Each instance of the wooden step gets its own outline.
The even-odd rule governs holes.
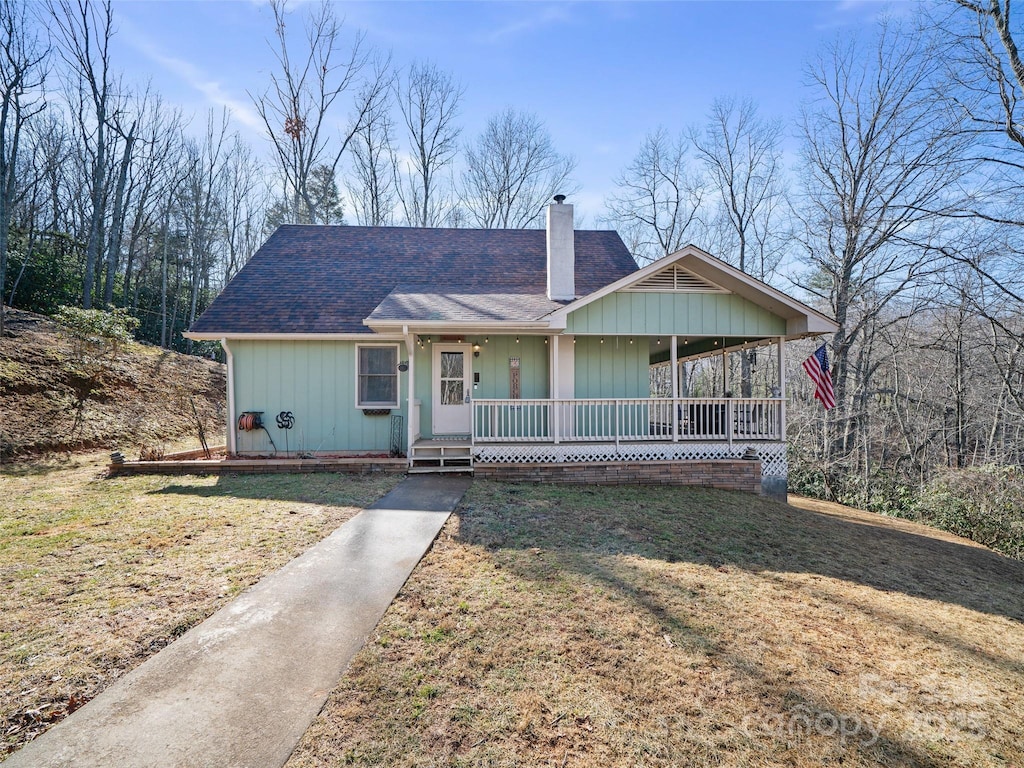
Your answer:
[[[450,466],[420,467],[414,466],[407,470],[407,474],[421,474],[460,473],[473,474],[474,470],[471,466]]]
[[[473,459],[473,447],[471,441],[461,440],[424,440],[416,443],[412,446],[411,457],[411,469],[425,472],[450,470],[461,471],[472,471]]]

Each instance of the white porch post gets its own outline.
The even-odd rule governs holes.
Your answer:
[[[405,341],[408,358],[408,375],[407,424],[407,463],[411,468],[413,459],[412,454],[412,449],[414,438],[413,412],[415,407],[415,367],[415,335],[408,333],[408,327],[404,325]]]
[[[785,336],[778,337],[778,368],[780,387],[780,415],[779,419],[780,439],[786,441],[786,409],[787,399],[786,382],[785,359]]]
[[[558,428],[554,434],[556,443],[563,437],[571,440],[575,432],[575,416],[571,405],[565,406],[563,401],[575,399],[575,335],[552,336],[551,350],[552,366],[552,412],[558,411],[557,419],[553,422]]]
[[[559,391],[559,367],[558,363],[559,355],[559,336],[555,335],[550,338],[549,361],[550,368],[549,385],[550,398],[556,398]]]
[[[554,444],[558,444],[560,440],[558,393],[560,392],[559,379],[560,370],[559,345],[560,338],[557,334],[550,338],[550,385],[549,390],[551,402],[550,409],[551,431]]]
[[[672,401],[670,407],[670,419],[672,426],[672,436],[673,442],[678,442],[679,402],[679,398],[678,373],[677,336],[673,335],[671,338],[670,358],[671,362],[671,381]]]
[[[725,340],[723,337],[722,364],[723,368],[722,373],[722,381],[723,385],[722,396],[724,397],[729,388],[728,375],[728,360],[727,353],[725,349]]]

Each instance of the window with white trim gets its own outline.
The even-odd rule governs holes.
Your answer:
[[[361,408],[378,408],[397,407],[399,402],[398,349],[398,345],[356,345],[357,360],[356,405]]]

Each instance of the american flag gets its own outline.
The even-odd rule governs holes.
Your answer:
[[[803,367],[815,385],[814,397],[820,401],[826,410],[835,407],[835,398],[825,345],[824,344],[803,362]]]

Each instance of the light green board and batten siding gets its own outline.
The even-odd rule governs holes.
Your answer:
[[[629,292],[621,291],[611,294],[568,314],[566,333],[650,336],[678,334],[742,337],[763,337],[784,335],[786,331],[786,320],[735,294],[724,293]]]
[[[472,371],[480,374],[480,384],[473,389],[472,396],[478,399],[506,399],[510,397],[510,358],[516,357],[520,358],[520,396],[525,399],[548,398],[549,366],[548,345],[543,337],[535,336],[489,335],[465,335],[464,340],[466,344],[480,344],[480,356],[471,358]],[[432,344],[439,342],[440,336],[421,336],[424,345],[416,350],[415,363],[416,396],[421,402],[420,432],[422,437],[432,437]]]
[[[391,421],[390,416],[367,416],[356,405],[356,343],[347,341],[236,341],[230,343],[233,356],[236,417],[245,411],[264,411],[264,422],[279,451],[285,451],[285,441],[291,452],[340,451],[386,453],[390,449]],[[238,430],[236,450],[240,453],[266,453],[272,449],[263,430],[249,432]],[[399,374],[399,406],[390,413],[403,415],[403,428],[407,418],[408,374]],[[282,411],[291,411],[295,420],[293,428],[287,432],[276,427],[275,416]],[[399,359],[405,359],[404,344],[399,346]],[[405,434],[403,429],[402,440],[404,448]]]
[[[577,336],[575,342],[575,397],[580,398],[649,398],[650,388],[649,359],[649,338],[637,336],[630,344],[628,338],[623,336],[608,337],[602,342],[598,336]]]

